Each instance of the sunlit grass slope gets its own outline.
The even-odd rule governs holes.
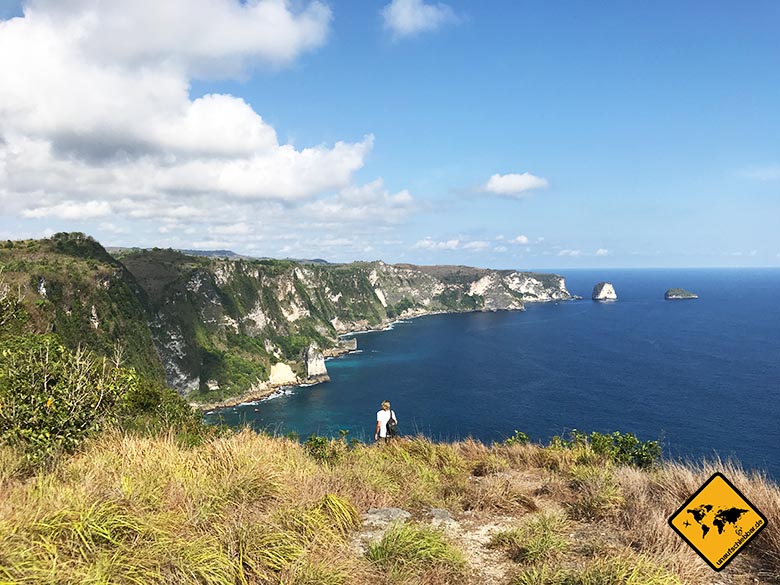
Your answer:
[[[78,454],[62,458],[50,471],[27,475],[24,458],[8,447],[0,448],[0,583],[252,584],[257,583],[306,584],[496,583],[515,584],[662,584],[711,582],[715,574],[669,528],[665,519],[716,470],[723,471],[769,519],[768,527],[718,578],[724,583],[778,582],[780,575],[780,489],[760,475],[748,475],[732,464],[664,465],[646,470],[617,464],[593,451],[589,444],[544,447],[518,442],[489,446],[473,441],[446,444],[413,437],[382,446],[351,445],[342,440],[298,442],[243,430],[184,447],[173,436],[139,437],[109,430],[90,440]],[[372,508],[402,507],[412,517],[370,534],[361,524],[361,515]],[[430,509],[447,509],[452,521],[439,525],[430,524]],[[485,526],[501,526],[486,532],[483,541],[473,538]]]

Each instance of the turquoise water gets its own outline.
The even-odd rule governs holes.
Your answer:
[[[363,441],[372,438],[376,412],[383,399],[391,400],[404,434],[422,433],[434,439],[455,439],[471,436],[487,441],[502,440],[518,429],[541,443],[573,428],[585,431],[631,431],[644,440],[661,439],[667,457],[681,458],[717,455],[737,458],[747,467],[767,470],[775,479],[780,477],[780,270],[612,270],[563,272],[570,291],[586,298],[565,303],[529,305],[527,311],[430,316],[395,325],[394,330],[357,335],[360,352],[328,361],[331,383],[292,390],[288,395],[215,413],[208,418],[283,433],[338,435],[340,428]],[[589,299],[593,284],[604,279],[614,283],[619,299],[615,303],[597,303]],[[700,294],[695,301],[664,301],[664,290],[679,286]]]

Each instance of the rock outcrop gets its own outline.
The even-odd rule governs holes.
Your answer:
[[[325,382],[330,380],[326,367],[324,356],[317,343],[310,343],[303,355],[306,372],[306,383],[314,383]]]
[[[698,295],[696,294],[681,288],[672,288],[665,291],[664,298],[667,300],[685,300],[698,299]]]
[[[282,362],[280,362],[273,365],[270,372],[269,380],[270,386],[275,386],[294,385],[299,383],[299,379],[292,369],[290,365]]]
[[[592,299],[598,301],[612,301],[617,300],[617,295],[613,285],[607,282],[600,282],[594,286],[592,294]]]

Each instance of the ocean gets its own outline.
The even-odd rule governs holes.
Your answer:
[[[559,303],[528,304],[526,311],[429,316],[398,323],[389,331],[357,334],[359,351],[327,362],[331,383],[293,389],[273,399],[211,413],[207,419],[285,434],[338,436],[342,429],[359,440],[372,440],[376,413],[384,399],[391,400],[402,434],[423,434],[435,440],[453,440],[471,436],[486,442],[501,441],[520,429],[541,444],[569,431],[632,432],[643,440],[661,440],[665,457],[674,459],[735,458],[747,468],[764,470],[777,481],[780,472],[780,269],[646,269],[638,270],[563,270],[569,291],[584,299]],[[603,280],[614,283],[618,301],[600,304],[589,299],[594,284]],[[698,300],[664,301],[664,291],[677,286],[699,294]]]

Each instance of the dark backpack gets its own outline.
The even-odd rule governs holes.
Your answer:
[[[398,425],[397,421],[394,416],[394,414],[391,410],[391,415],[390,419],[386,423],[387,436],[390,437],[396,436],[398,432]]]

